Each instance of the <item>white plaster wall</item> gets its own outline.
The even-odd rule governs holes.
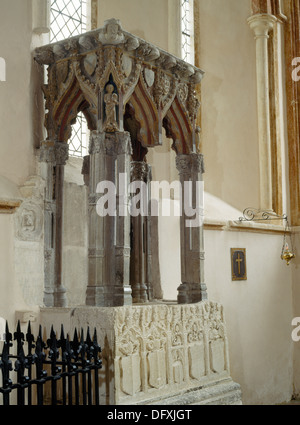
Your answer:
[[[18,189],[31,175],[35,174],[35,156],[34,152],[35,136],[40,137],[40,134],[35,132],[36,128],[33,119],[33,110],[38,106],[38,100],[33,96],[36,73],[33,66],[31,53],[33,45],[39,42],[40,36],[33,37],[32,30],[32,0],[1,0],[0,5],[0,57],[5,58],[6,72],[6,81],[0,81],[0,145],[1,149],[0,162],[0,199],[11,200],[21,199]],[[13,326],[15,319],[15,311],[20,310],[38,310],[42,296],[40,292],[43,284],[40,280],[40,270],[43,274],[43,254],[40,250],[41,246],[37,243],[24,243],[15,239],[15,227],[14,214],[8,215],[0,214],[0,316],[6,318]]]
[[[200,52],[200,67],[206,72],[201,84],[202,141],[205,164],[205,183],[207,191],[239,209],[259,205],[259,181],[256,94],[255,39],[246,21],[250,14],[250,2],[245,0],[200,0]]]
[[[293,272],[293,318],[300,318],[300,284],[299,286],[300,278],[300,227],[295,229],[295,234],[293,240],[293,245],[296,255],[295,259],[293,261],[292,274]],[[293,364],[294,366],[294,387],[295,395],[300,395],[300,341],[293,341],[294,353]],[[296,326],[292,326],[292,329],[296,331],[298,336],[300,336],[300,331],[296,330]],[[300,320],[297,319],[297,327],[300,323]]]
[[[294,265],[287,266],[280,258],[283,239],[282,235],[265,234],[248,232],[222,231],[213,231],[205,230],[205,250],[206,254],[205,279],[208,289],[209,299],[221,302],[225,310],[229,341],[231,372],[232,378],[240,383],[243,393],[243,403],[248,404],[272,404],[290,400],[293,390],[293,342],[291,338],[291,321],[293,316],[292,301],[292,273]],[[231,269],[230,248],[246,248],[247,264],[247,281],[231,281]]]
[[[10,325],[14,326],[15,322],[15,311],[32,310],[37,312],[39,305],[28,306],[24,299],[23,293],[23,289],[17,282],[17,277],[14,264],[15,254],[14,220],[13,214],[0,214],[0,289],[0,317],[4,318]],[[28,261],[32,261],[31,257]]]
[[[31,45],[32,41],[31,22],[31,0],[1,0],[0,5],[0,56],[4,58],[6,62],[6,82],[0,82],[0,142],[1,148],[0,165],[1,175],[18,184],[22,183],[28,175],[32,174],[34,168],[32,118],[32,95],[31,91],[32,83],[31,79],[32,73],[32,68]]]
[[[163,300],[172,300],[177,301],[177,289],[181,283],[180,250],[180,218],[178,214],[179,208],[179,202],[163,198],[165,199],[160,199],[160,213],[158,219],[158,247],[159,253],[160,275],[162,294]],[[168,207],[170,210],[171,216],[167,216],[163,215],[163,211],[167,211]]]
[[[112,18],[120,19],[123,29],[163,49],[168,50],[168,0],[153,0],[149,1],[145,0],[98,0],[98,26],[102,27],[105,20]]]

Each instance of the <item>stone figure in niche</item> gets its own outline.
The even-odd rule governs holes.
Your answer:
[[[108,84],[106,88],[106,94],[104,95],[105,111],[105,130],[109,132],[112,132],[118,130],[118,125],[116,119],[116,108],[119,102],[118,101],[118,97],[117,93],[114,93],[114,87],[112,84]]]

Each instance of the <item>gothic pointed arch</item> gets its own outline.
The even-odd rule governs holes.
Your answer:
[[[132,149],[132,161],[144,161],[148,150],[147,148],[143,146],[140,132],[141,130],[141,126],[139,122],[135,116],[135,110],[131,104],[127,103],[125,107],[124,120],[124,130],[129,132],[131,141]]]
[[[141,130],[140,131],[141,142],[144,147],[152,147],[160,144],[161,142],[162,129],[161,120],[158,113],[157,108],[154,101],[147,88],[145,83],[142,78],[140,78],[130,98],[130,103],[135,111],[135,116],[140,125]]]

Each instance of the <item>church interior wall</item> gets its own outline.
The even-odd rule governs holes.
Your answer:
[[[33,172],[34,168],[33,142],[32,121],[32,92],[31,69],[32,65],[31,50],[32,37],[31,26],[31,0],[17,1],[11,2],[5,1],[0,4],[1,18],[0,39],[2,40],[1,45],[1,57],[5,58],[6,66],[6,80],[1,86],[1,99],[6,99],[0,103],[0,118],[1,122],[0,131],[2,153],[0,157],[0,163],[1,175],[19,185]]]
[[[280,258],[282,246],[282,235],[248,232],[239,232],[228,230],[205,230],[206,262],[205,274],[210,298],[216,301],[222,300],[226,314],[230,352],[231,372],[234,379],[238,379],[243,389],[243,398],[247,404],[270,404],[288,400],[293,392],[292,384],[293,380],[293,348],[294,344],[291,337],[291,319],[293,315],[292,277],[294,266],[288,265]],[[230,256],[230,248],[246,248],[247,280],[233,281],[232,276]]]
[[[299,256],[297,255],[300,251],[300,230],[299,226],[295,228],[294,239],[294,246],[296,254],[295,262],[292,271],[293,281],[292,285],[293,291],[293,318],[300,318],[300,305],[299,301],[300,297],[299,278],[300,272],[300,265]],[[294,345],[294,354],[293,358],[294,374],[294,392],[297,397],[300,393],[300,348],[299,341],[295,341],[293,345]],[[300,323],[300,319],[297,319],[296,325]],[[297,331],[297,337],[300,333]],[[297,330],[296,326],[292,327]]]
[[[250,205],[258,205],[259,198],[258,140],[257,135],[256,98],[255,46],[253,35],[247,23],[249,15],[249,1],[230,0],[225,2],[221,0],[211,2],[200,0],[199,5],[199,61],[206,73],[201,86],[201,137],[206,166],[205,183],[205,190],[237,208],[242,209]]]
[[[213,203],[206,217],[205,244],[205,279],[210,300],[223,303],[227,320],[232,378],[241,384],[244,404],[264,404],[281,402],[290,398],[295,388],[300,392],[298,349],[291,339],[291,318],[300,315],[299,298],[299,260],[289,266],[280,260],[283,234],[246,231],[240,232],[227,226],[229,221],[237,219],[236,213],[250,205],[256,206],[259,202],[259,183],[256,104],[255,47],[253,35],[246,21],[250,14],[249,1],[225,0],[229,7],[223,8],[224,0],[200,0],[200,54],[201,68],[207,72],[202,82],[202,140],[206,171],[204,177],[206,191],[237,209],[228,211],[219,202]],[[0,193],[7,200],[28,199],[16,190],[38,171],[34,148],[41,136],[40,126],[35,134],[32,118],[34,108],[40,101],[36,90],[38,77],[33,67],[31,53],[33,46],[42,40],[32,35],[31,0],[2,0],[0,4],[0,35],[1,45],[0,56],[5,57],[7,69],[5,82],[0,84],[0,183],[5,182],[6,193]],[[43,230],[35,241],[21,240],[16,237],[16,210],[15,214],[0,214],[0,280],[1,286],[0,315],[14,325],[17,311],[32,311],[37,313],[42,303],[42,285],[43,265],[42,250]],[[81,202],[86,196],[86,187],[80,179],[80,162],[70,161],[66,167],[65,192],[65,218],[64,251],[65,267],[63,273],[69,306],[83,304],[85,299],[87,234],[85,229],[87,213]],[[124,0],[98,0],[98,25],[102,26],[105,19],[115,17],[121,20],[123,28],[165,49],[178,54],[178,40],[170,29],[177,18],[175,0],[131,0],[132,10],[124,6]],[[166,225],[162,219],[157,225],[161,231],[160,275],[164,298],[173,299],[177,283],[170,271],[172,262],[177,268],[172,267],[172,273],[179,269],[179,254],[178,235],[173,234],[177,218]],[[174,155],[167,140],[148,154],[149,163],[154,164],[154,179],[173,181],[177,174]],[[231,281],[230,250],[233,246],[247,248],[247,280],[238,282]],[[296,251],[300,252],[299,232],[296,238]],[[215,223],[217,230],[210,230]],[[178,249],[170,250],[176,244]]]

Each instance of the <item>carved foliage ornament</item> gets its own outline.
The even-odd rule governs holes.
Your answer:
[[[40,161],[43,162],[52,163],[58,165],[65,165],[67,160],[69,156],[68,151],[69,149],[68,144],[60,142],[52,142],[46,141],[42,143],[40,150]]]
[[[109,134],[104,132],[93,131],[90,136],[89,151],[90,154],[96,154],[103,153],[107,155],[119,155],[126,154],[131,155],[132,151],[130,138],[130,134],[127,132],[117,132]]]

